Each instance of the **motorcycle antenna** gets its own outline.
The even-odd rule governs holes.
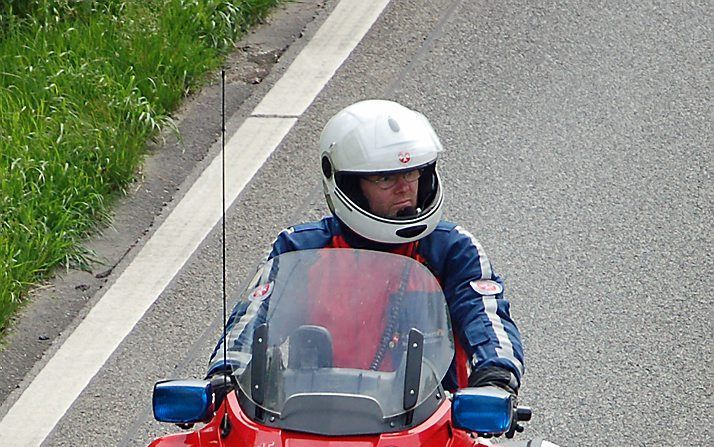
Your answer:
[[[221,179],[221,200],[222,212],[221,227],[222,235],[221,239],[222,251],[222,296],[223,340],[223,370],[228,372],[227,365],[227,304],[226,281],[226,189],[225,135],[226,133],[225,118],[225,69],[221,69],[221,168],[222,172]],[[224,397],[222,404],[224,407],[224,415],[221,424],[221,436],[226,437],[229,433],[231,428],[228,415],[226,400]],[[227,388],[228,375],[223,374],[223,388]]]

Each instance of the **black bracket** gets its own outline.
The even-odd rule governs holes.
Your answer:
[[[264,402],[265,394],[264,384],[265,380],[267,364],[268,328],[267,322],[257,327],[254,332],[253,337],[251,365],[251,395],[252,399],[256,404],[260,405]]]
[[[407,350],[404,387],[403,406],[405,410],[409,410],[416,406],[418,399],[421,378],[421,374],[424,345],[424,338],[422,333],[416,329],[412,328],[409,333]]]

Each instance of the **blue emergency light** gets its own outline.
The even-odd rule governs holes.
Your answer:
[[[500,434],[505,432],[510,428],[514,414],[514,398],[510,393],[498,387],[488,386],[490,387],[467,388],[459,390],[454,394],[452,402],[452,421],[454,426],[461,429],[481,434]]]
[[[194,379],[186,380],[169,380],[156,383],[154,387],[152,403],[154,416],[157,421],[184,424],[209,421],[212,416],[213,406],[213,393],[210,381]]]

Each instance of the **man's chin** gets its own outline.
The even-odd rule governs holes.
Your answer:
[[[394,217],[398,218],[402,218],[414,216],[418,213],[417,212],[416,208],[410,205],[402,208],[396,212]]]

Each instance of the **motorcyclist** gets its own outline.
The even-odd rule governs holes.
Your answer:
[[[320,140],[320,161],[325,198],[333,215],[318,221],[294,226],[282,231],[273,243],[268,259],[289,251],[325,248],[354,248],[386,251],[412,257],[430,269],[441,285],[447,300],[456,342],[456,355],[442,383],[445,389],[495,385],[517,395],[524,369],[520,334],[510,315],[509,303],[503,296],[503,281],[495,272],[481,245],[468,231],[457,225],[441,220],[444,194],[436,164],[443,145],[425,116],[391,101],[367,100],[350,105],[332,117],[323,130]],[[211,357],[208,376],[245,367],[230,356],[224,363],[222,338]],[[230,316],[227,332],[241,330],[249,303],[240,300]]]

